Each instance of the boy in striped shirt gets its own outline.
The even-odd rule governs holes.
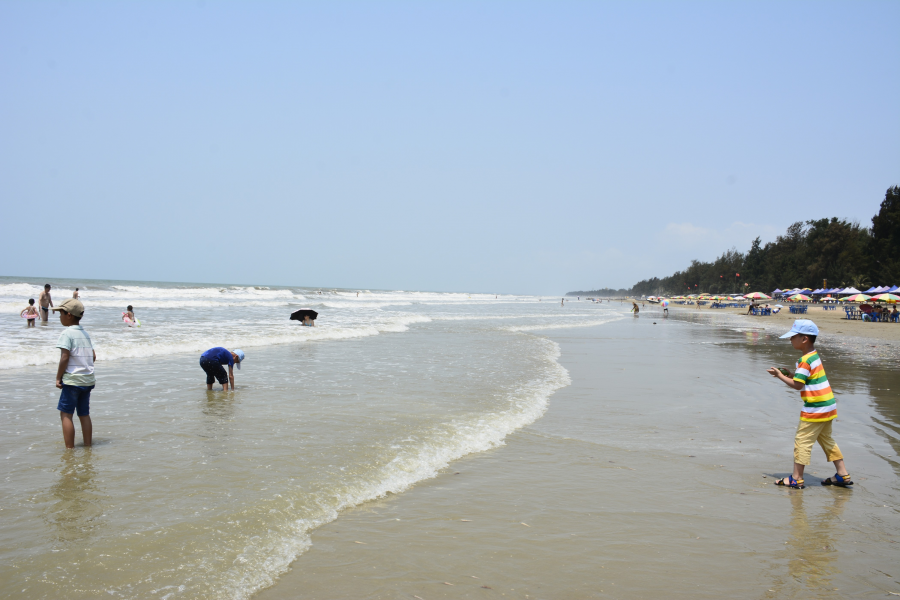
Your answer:
[[[793,347],[804,354],[797,363],[793,378],[789,377],[776,367],[771,368],[766,371],[792,388],[800,391],[804,405],[801,411],[800,421],[795,438],[793,475],[777,481],[776,485],[801,489],[805,487],[803,477],[805,466],[810,464],[811,448],[817,440],[825,452],[827,459],[835,464],[836,474],[823,481],[822,485],[848,486],[854,485],[844,464],[843,455],[832,437],[832,421],[837,417],[836,402],[819,356],[814,346],[819,330],[812,320],[801,319],[795,321],[791,330],[780,338],[790,338]]]

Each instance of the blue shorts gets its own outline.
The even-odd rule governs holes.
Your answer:
[[[77,411],[78,417],[89,416],[89,405],[90,395],[94,386],[75,386],[64,384],[63,385],[57,409],[64,413],[73,414]]]

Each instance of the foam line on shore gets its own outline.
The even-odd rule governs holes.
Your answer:
[[[382,323],[353,327],[335,327],[295,328],[281,332],[264,332],[256,334],[243,334],[220,337],[211,331],[176,342],[161,342],[151,338],[143,342],[127,339],[121,341],[108,334],[92,334],[98,362],[130,358],[140,358],[202,352],[212,347],[246,348],[299,343],[333,341],[367,337],[387,333],[402,333],[408,330],[410,325],[430,322],[431,318],[420,315],[404,315],[385,319]],[[39,347],[24,347],[0,350],[0,370],[54,364],[59,361],[59,350],[51,344]],[[140,329],[128,332],[140,335]]]
[[[393,493],[402,493],[418,482],[435,477],[452,462],[469,454],[481,452],[503,445],[506,437],[515,431],[536,421],[547,411],[550,396],[557,390],[572,383],[568,371],[559,364],[560,346],[549,339],[535,337],[534,343],[540,345],[544,353],[545,373],[521,386],[510,396],[508,410],[486,414],[474,414],[467,418],[454,420],[431,428],[420,436],[416,443],[400,450],[395,458],[374,473],[372,477],[349,485],[336,499],[333,494],[313,500],[322,508],[320,514],[315,517],[288,522],[247,547],[238,559],[214,585],[213,597],[245,599],[274,582],[311,545],[310,536],[313,530],[338,518],[341,511]]]

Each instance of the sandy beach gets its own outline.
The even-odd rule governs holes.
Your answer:
[[[819,486],[832,472],[817,449],[802,493],[773,487],[772,481],[789,470],[800,398],[764,372],[770,365],[791,366],[798,356],[780,336],[791,319],[761,319],[711,310],[671,310],[668,317],[649,305],[635,318],[626,304],[568,301],[540,297],[401,292],[326,292],[311,289],[90,281],[84,284],[85,326],[97,344],[97,388],[92,392],[93,448],[63,449],[53,380],[60,323],[26,329],[15,298],[31,295],[41,282],[0,281],[0,389],[0,452],[0,510],[0,595],[7,598],[89,600],[100,597],[232,600],[251,598],[563,598],[880,597],[900,590],[896,575],[900,490],[900,380],[895,342],[826,332],[817,343],[839,402],[835,434],[857,484],[852,491]],[[198,353],[217,344],[243,348],[247,357],[234,392],[206,391]],[[286,317],[298,306],[312,306],[320,315],[316,328],[301,327]],[[144,326],[136,330],[122,324],[120,307],[132,303]],[[854,324],[852,331],[890,330],[891,324]]]
[[[769,363],[786,364],[794,353],[773,335],[697,322],[674,315],[666,321],[642,315],[591,329],[547,331],[561,346],[561,363],[571,374],[572,384],[554,394],[546,417],[510,436],[504,447],[464,458],[402,496],[381,499],[348,512],[313,534],[310,549],[275,586],[258,595],[259,600],[302,598],[631,598],[880,598],[900,590],[894,567],[898,559],[898,465],[900,409],[895,390],[900,389],[896,365],[872,367],[852,352],[822,343],[841,405],[837,431],[859,484],[853,491],[821,487],[818,482],[832,473],[818,448],[807,476],[808,490],[789,491],[772,484],[789,469],[798,401],[763,373]],[[727,385],[709,373],[726,373]]]
[[[813,320],[820,329],[822,336],[848,336],[856,338],[872,340],[881,340],[900,343],[900,323],[882,322],[877,323],[846,319],[844,309],[840,306],[834,310],[824,310],[821,305],[809,305],[806,315],[792,314],[788,309],[788,303],[784,303],[784,308],[778,313],[766,316],[746,315],[748,308],[738,309],[731,308],[713,309],[708,306],[698,307],[694,305],[681,305],[670,302],[669,307],[670,313],[675,311],[701,314],[706,316],[725,315],[738,318],[749,326],[757,327],[768,330],[789,329],[794,320],[803,318]],[[659,306],[645,302],[641,311],[655,316],[663,311]],[[770,302],[771,307],[778,302]]]

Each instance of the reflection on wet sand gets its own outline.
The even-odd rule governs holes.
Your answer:
[[[226,456],[233,449],[232,438],[235,426],[235,412],[238,401],[237,392],[207,391],[205,401],[201,407],[204,417],[202,431],[197,435],[204,440],[203,451],[203,456],[207,459]]]
[[[798,595],[819,598],[841,598],[845,595],[834,585],[833,578],[841,573],[838,549],[835,539],[836,524],[840,523],[845,505],[852,495],[852,490],[833,490],[832,498],[817,506],[817,499],[804,498],[805,493],[799,490],[789,492],[792,509],[787,540],[785,545],[788,579],[776,582],[776,596],[791,597]],[[809,504],[812,517],[806,513]]]
[[[98,485],[95,463],[91,448],[85,448],[83,452],[67,452],[60,457],[60,466],[57,481],[49,490],[54,500],[44,511],[43,519],[50,527],[52,535],[63,544],[82,541],[90,537],[103,527],[104,504],[106,495]]]
[[[234,415],[236,401],[235,392],[227,392],[206,390],[206,401],[202,408],[204,415],[220,419],[232,419]]]

